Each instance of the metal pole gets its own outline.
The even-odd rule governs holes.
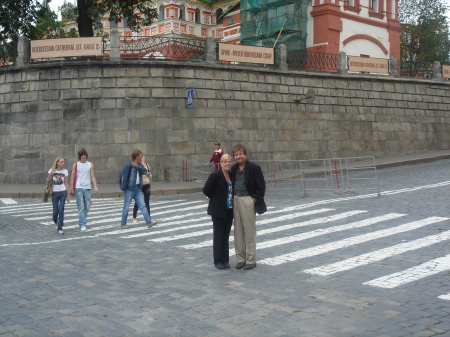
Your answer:
[[[338,173],[337,168],[336,160],[334,160],[334,165],[336,180],[337,185],[337,189],[339,189],[340,188],[339,183]]]

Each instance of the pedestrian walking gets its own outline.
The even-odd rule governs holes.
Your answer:
[[[127,225],[127,219],[130,205],[132,200],[134,199],[146,222],[148,228],[154,226],[157,222],[152,220],[145,206],[142,191],[143,180],[142,176],[147,174],[147,169],[142,165],[143,153],[139,150],[133,150],[131,154],[132,160],[131,162],[126,164],[122,171],[120,189],[125,192],[124,195],[124,204],[122,212],[121,228],[124,229],[130,228]]]
[[[71,178],[70,182],[71,190],[70,194],[75,196],[78,212],[79,220],[78,224],[81,231],[86,230],[87,226],[87,217],[91,204],[91,185],[93,184],[95,193],[99,192],[94,172],[94,164],[88,161],[88,153],[86,149],[82,148],[78,152],[78,162],[73,164]]]
[[[232,164],[232,159],[230,155],[224,154],[220,161],[221,169],[210,174],[203,188],[203,192],[209,199],[209,203],[207,213],[211,216],[213,224],[213,258],[215,267],[221,270],[230,268],[229,261],[229,237],[232,225],[233,217],[233,202],[232,185],[230,177],[230,172]]]
[[[263,214],[267,209],[264,199],[266,186],[261,167],[255,163],[247,160],[247,152],[245,146],[241,144],[236,144],[233,149],[234,157],[237,163],[234,164],[231,169],[231,180],[233,185],[234,203],[233,211],[234,221],[234,228],[235,250],[238,263],[235,268],[239,269],[249,270],[256,267],[256,213]]]
[[[207,164],[206,162],[206,165],[210,165],[210,163],[214,162],[214,167],[215,171],[216,171],[220,170],[221,166],[220,165],[220,160],[224,152],[220,147],[221,145],[221,143],[217,142],[218,143],[214,143],[215,149],[211,158]]]
[[[69,173],[64,167],[65,162],[63,157],[58,157],[55,161],[52,167],[48,172],[48,176],[46,181],[47,185],[52,179],[53,183],[52,197],[53,215],[52,213],[54,225],[57,226],[57,232],[60,234],[64,234],[63,228],[64,224],[64,210],[66,201],[70,203],[70,198],[68,194],[68,177]]]
[[[149,164],[145,162],[145,156],[143,156],[142,161],[142,165],[146,168],[147,172],[147,174],[143,174],[142,177],[143,183],[142,187],[142,191],[144,199],[145,206],[147,210],[149,215],[150,215],[150,206],[149,204],[150,200],[151,184],[151,178],[152,176]],[[136,202],[135,202],[133,210],[133,223],[137,223],[137,216],[138,206]]]

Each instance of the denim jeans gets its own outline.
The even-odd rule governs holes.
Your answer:
[[[142,191],[144,198],[145,205],[147,210],[150,216],[150,209],[149,205],[150,199],[150,184],[146,184],[142,186]],[[137,203],[134,204],[133,213],[133,218],[137,218],[137,214],[138,208]]]
[[[64,209],[67,196],[67,191],[62,191],[60,192],[53,192],[52,196],[53,214],[53,222],[58,225],[58,230],[62,230],[63,226],[64,218]]]
[[[122,226],[126,225],[130,205],[132,200],[134,199],[145,220],[147,225],[151,223],[152,221],[144,203],[144,198],[141,190],[138,185],[132,188],[127,188],[124,194],[124,206],[122,212],[122,217],[121,224]]]
[[[77,188],[76,191],[76,200],[78,212],[79,220],[79,224],[80,228],[82,227],[86,227],[87,223],[87,215],[91,205],[91,190],[89,189],[83,189]]]

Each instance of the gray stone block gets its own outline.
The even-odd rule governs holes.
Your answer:
[[[61,79],[77,79],[81,77],[86,77],[84,76],[80,76],[79,73],[78,69],[70,68],[63,68],[65,69],[61,69],[60,76]]]
[[[53,90],[51,91],[40,91],[39,94],[39,100],[44,101],[55,101],[59,99],[60,97],[60,92],[58,91]]]
[[[151,89],[134,88],[132,89],[127,89],[126,92],[126,96],[130,98],[137,97],[147,98],[150,97],[150,93]]]
[[[37,101],[39,98],[39,92],[35,91],[31,92],[22,92],[19,94],[20,100],[21,102],[30,101]]]
[[[110,89],[102,89],[102,97],[107,98],[125,98],[126,96],[126,88],[112,88]]]
[[[47,111],[49,108],[49,102],[51,101],[40,101],[36,102],[31,102],[27,103],[27,107],[26,111],[28,112],[28,119],[29,121],[33,121],[40,120],[40,115],[43,111]]]
[[[80,68],[78,71],[78,78],[93,78],[97,79],[102,77],[102,68],[98,67],[89,67],[87,68]]]
[[[56,80],[60,79],[60,74],[61,70],[57,68],[55,69],[46,69],[41,71],[40,76],[40,80]]]
[[[129,88],[136,88],[140,87],[140,82],[138,78],[134,78],[130,77],[132,78],[119,78],[118,81],[117,86],[120,88],[128,89]]]
[[[0,94],[10,93],[12,89],[11,89],[13,84],[11,83],[3,83],[5,84],[0,84]]]
[[[153,88],[155,89],[151,89],[151,97],[160,98],[164,98],[173,97],[174,95],[174,89],[158,88]]]
[[[30,83],[28,82],[13,82],[11,86],[11,92],[26,92],[30,90]]]
[[[159,88],[163,87],[163,78],[155,78],[151,77],[149,78],[143,78],[139,79],[140,87],[143,88]]]
[[[48,87],[50,90],[65,89],[69,89],[71,88],[71,84],[70,80],[60,80],[58,81],[48,81]]]
[[[150,72],[148,68],[144,67],[127,67],[125,71],[125,77],[131,78],[142,77],[150,77],[151,72]]]

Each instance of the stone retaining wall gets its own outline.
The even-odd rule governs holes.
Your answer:
[[[450,149],[450,124],[450,82],[363,75],[343,75],[326,73],[286,71],[261,67],[248,67],[220,64],[143,61],[65,61],[60,63],[34,64],[12,68],[0,68],[0,183],[43,183],[47,172],[58,155],[66,158],[66,169],[74,163],[78,147],[85,147],[95,165],[97,180],[101,183],[114,183],[133,149],[140,148],[153,168],[155,180],[163,180],[167,157],[173,157],[205,162],[211,157],[214,142],[219,141],[226,152],[230,152],[234,143],[241,142],[247,146],[250,159],[267,160],[289,160],[372,155],[379,157],[413,153],[422,151]],[[308,89],[314,89],[317,95],[315,102],[310,104],[300,101]],[[195,89],[194,107],[186,107],[187,89]]]

